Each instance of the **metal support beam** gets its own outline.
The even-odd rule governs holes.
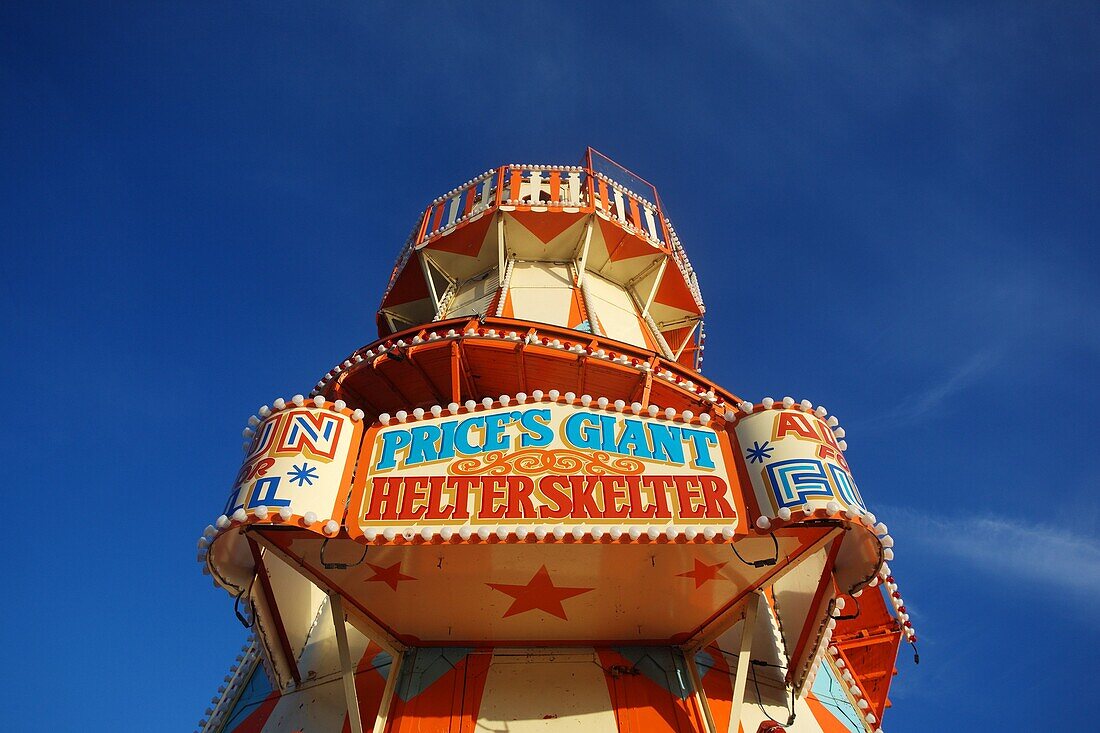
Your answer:
[[[751,657],[751,650],[761,596],[758,590],[752,594],[750,601],[746,606],[732,693],[731,722],[731,729],[740,722],[749,668],[752,662]]]
[[[432,301],[435,318],[432,320],[437,320],[440,316],[440,297],[436,289],[433,277],[430,270],[431,266],[431,260],[422,252],[415,256],[420,256],[421,269],[425,279],[430,297]]]
[[[372,640],[389,653],[394,654],[405,650],[405,646],[364,609],[357,606],[353,599],[350,605],[349,619],[352,625],[365,636]],[[270,541],[259,532],[255,532],[254,536],[256,540],[264,549],[293,567],[297,567],[298,571],[328,595],[339,591],[331,585],[330,579],[299,559],[288,554],[276,544]]]
[[[364,733],[355,685],[355,668],[351,659],[346,627],[346,623],[341,596],[331,591],[328,595],[335,629],[346,702],[349,718],[351,733]]]
[[[684,350],[693,337],[698,327],[700,321],[696,321],[687,335],[676,351],[675,354],[675,360],[679,360]]]
[[[504,285],[506,258],[506,249],[504,225],[504,213],[497,213],[497,220],[498,271],[498,287],[502,288]]]
[[[643,311],[643,315],[648,315],[651,307],[663,278],[668,262],[669,257],[665,257],[660,260],[659,270],[644,304]]]
[[[295,655],[288,639],[261,550],[251,536],[246,534],[245,538],[254,562],[256,575],[270,615],[270,624],[279,643],[279,650],[282,654],[296,686],[300,685],[302,680]]]
[[[695,660],[695,651],[684,652],[685,659],[695,693],[696,702],[703,715],[704,722],[707,728],[707,733],[718,733],[716,725],[706,696],[703,689],[701,680]]]
[[[393,698],[400,673],[404,654],[396,651],[391,653],[391,668],[385,685],[373,728],[373,733],[384,733],[386,727]]]
[[[590,215],[586,224],[584,238],[576,259],[578,273],[577,276],[577,286],[581,287],[583,283],[587,259],[589,251],[593,228],[594,217]]]
[[[743,612],[742,607],[751,601],[752,594],[773,584],[793,569],[803,558],[808,557],[821,548],[844,530],[835,526],[808,544],[804,545],[785,557],[785,561],[769,568],[767,572],[752,581],[757,587],[752,590],[747,590],[737,595],[720,613],[694,632],[691,641],[683,645],[685,649],[697,650],[706,646],[714,641],[723,633],[737,623]]]

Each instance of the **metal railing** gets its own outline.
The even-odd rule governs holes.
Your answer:
[[[513,164],[489,170],[431,202],[421,215],[417,224],[399,255],[386,290],[387,295],[413,251],[494,209],[598,213],[671,255],[701,309],[702,301],[694,271],[668,217],[664,214],[657,191],[652,185],[596,151],[587,149],[584,166],[565,166]],[[643,192],[638,192],[610,177],[604,170],[610,170]]]

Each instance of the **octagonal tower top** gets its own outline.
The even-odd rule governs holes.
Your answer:
[[[656,187],[589,147],[581,166],[507,165],[491,169],[431,202],[421,214],[396,263],[377,316],[380,337],[439,320],[460,317],[506,317],[587,332],[647,349],[697,370],[701,365],[704,308],[695,273],[664,211]]]

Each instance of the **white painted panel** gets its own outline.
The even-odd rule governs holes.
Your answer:
[[[624,222],[628,221],[626,213],[624,198],[621,192],[617,189],[613,188],[612,191],[613,197],[615,204],[615,211],[617,218]]]
[[[617,733],[617,726],[603,671],[594,652],[565,651],[561,652],[542,650],[526,654],[516,650],[495,653],[487,677],[476,730],[480,732],[539,733],[546,731],[584,731],[588,733]]]
[[[799,563],[773,585],[773,591],[779,619],[781,623],[787,653],[793,653],[807,619],[815,609],[811,608],[816,591],[822,580],[822,574],[827,558],[827,549],[822,549]],[[791,660],[793,664],[800,660]]]
[[[474,208],[473,211],[479,211],[487,207],[490,201],[490,190],[494,179],[488,177],[481,185],[481,199]]]
[[[292,733],[296,731],[329,731],[336,733],[340,730],[347,712],[344,690],[339,673],[340,667],[332,615],[326,598],[299,663],[299,668],[304,681],[302,687],[284,691],[264,728],[264,733]],[[352,660],[360,660],[368,643],[365,637],[349,628],[349,644]]]
[[[579,205],[581,198],[581,181],[579,172],[574,171],[568,174],[568,197],[567,201],[572,204]]]
[[[448,307],[447,317],[471,316],[484,315],[499,286],[495,268],[481,277],[461,284]]]
[[[659,236],[657,227],[653,213],[653,210],[648,207],[643,207],[643,210],[646,223],[647,229],[651,237],[658,240],[662,237]]]
[[[593,306],[607,336],[614,339],[635,345],[645,347],[645,341],[635,305],[629,294],[621,287],[590,272],[586,277],[585,282],[593,301]]]
[[[288,639],[295,656],[300,655],[306,643],[307,637],[317,615],[319,608],[326,598],[325,593],[294,568],[288,565],[273,553],[269,552],[264,554],[264,563],[268,571],[278,610]]]
[[[540,193],[543,187],[543,180],[539,171],[529,171],[529,178],[521,183],[519,199],[521,200],[529,196],[531,204],[537,205],[540,200]]]
[[[516,262],[513,267],[509,289],[514,317],[520,319],[566,326],[570,310],[573,286],[569,265],[558,265],[540,262],[536,263]]]
[[[453,225],[458,217],[460,198],[461,194],[457,194],[449,200],[449,211],[447,221],[447,226]]]

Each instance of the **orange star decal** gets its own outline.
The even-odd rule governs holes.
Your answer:
[[[560,587],[554,585],[544,564],[526,585],[516,585],[492,583],[486,584],[491,588],[511,596],[514,600],[503,616],[504,618],[534,610],[539,610],[568,621],[561,601],[590,591],[594,588]]]
[[[704,584],[709,581],[719,579],[718,571],[728,563],[724,562],[718,563],[713,565],[707,564],[696,558],[694,561],[694,566],[693,570],[680,574],[676,577],[686,577],[694,579],[696,589],[700,588]]]
[[[365,579],[365,582],[377,581],[386,583],[389,587],[395,591],[398,589],[398,583],[402,581],[413,581],[418,580],[411,576],[405,575],[400,572],[400,561],[388,567],[384,567],[368,563],[367,564],[375,573],[372,577]]]

